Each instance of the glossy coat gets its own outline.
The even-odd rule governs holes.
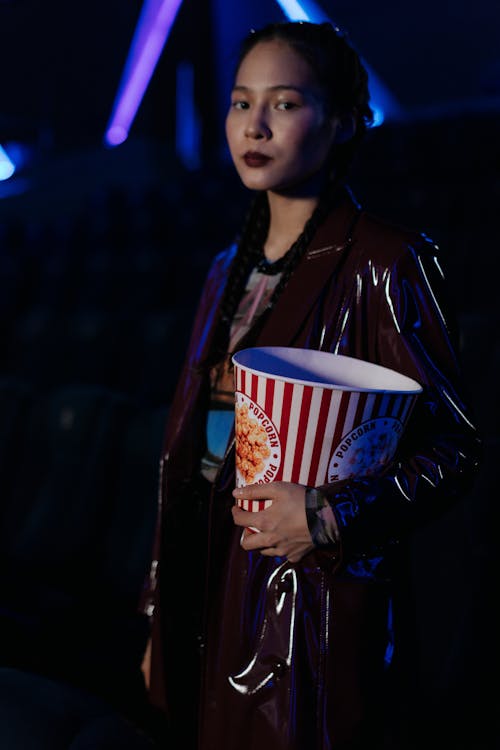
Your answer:
[[[230,446],[212,493],[202,479],[194,481],[204,448],[204,419],[209,393],[206,360],[216,335],[222,335],[218,322],[219,306],[235,247],[215,257],[202,295],[187,356],[171,408],[165,436],[161,485],[161,515],[155,555],[160,563],[150,582],[154,588],[152,698],[166,710],[183,741],[182,747],[203,750],[332,750],[376,746],[390,631],[388,627],[389,604],[407,536],[416,525],[433,518],[467,491],[477,470],[481,445],[467,405],[457,355],[457,331],[435,245],[425,236],[390,225],[364,212],[347,192],[320,228],[274,308],[243,344],[308,347],[353,356],[393,368],[420,382],[423,388],[395,461],[381,479],[335,484],[324,488],[335,509],[341,532],[340,555],[326,547],[308,555],[298,564],[243,551],[230,512],[234,482],[234,453]],[[201,679],[201,702],[196,704]]]

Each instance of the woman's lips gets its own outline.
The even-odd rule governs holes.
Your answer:
[[[263,154],[256,152],[248,152],[244,154],[243,158],[247,166],[256,168],[264,166],[271,160],[271,157],[266,156]]]

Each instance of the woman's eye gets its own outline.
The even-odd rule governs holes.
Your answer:
[[[277,104],[277,109],[282,110],[290,110],[294,109],[298,107],[297,103],[289,101],[282,101]]]
[[[232,108],[239,110],[247,109],[249,105],[248,106],[248,102],[239,100],[235,101],[234,100],[231,104]]]

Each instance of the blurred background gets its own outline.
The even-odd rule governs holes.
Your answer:
[[[89,0],[69,3],[62,0],[0,0],[0,399],[0,465],[2,557],[11,610],[19,606],[7,580],[13,573],[31,586],[33,561],[50,576],[63,565],[70,588],[77,571],[88,570],[94,526],[82,528],[76,520],[88,515],[89,489],[81,489],[79,477],[96,477],[91,501],[105,513],[109,537],[98,549],[108,556],[109,583],[130,605],[146,567],[156,503],[156,475],[163,428],[202,281],[213,255],[235,238],[249,197],[240,185],[229,162],[223,127],[237,45],[251,27],[288,18],[332,21],[347,33],[368,67],[377,120],[352,171],[351,185],[359,201],[380,215],[430,235],[441,247],[461,329],[461,356],[485,445],[485,461],[475,489],[461,504],[415,539],[414,589],[421,645],[419,660],[427,722],[447,714],[474,727],[475,747],[494,747],[489,716],[492,703],[484,681],[495,673],[497,653],[492,593],[497,591],[498,554],[493,466],[499,449],[498,420],[499,308],[496,297],[499,274],[498,211],[500,196],[500,6],[490,0],[406,3],[359,0],[237,0]],[[120,566],[124,549],[133,550],[129,586],[124,586]],[[58,552],[54,540],[62,529],[80,542]],[[54,511],[55,496],[65,512]],[[120,431],[112,428],[120,412]]]
[[[485,279],[492,283],[497,267],[495,216],[498,203],[500,88],[499,8],[490,1],[444,3],[424,0],[407,8],[395,2],[291,1],[261,0],[233,3],[223,0],[92,0],[71,4],[58,0],[0,0],[0,254],[1,308],[4,332],[3,371],[61,380],[75,377],[111,383],[160,403],[168,402],[200,283],[212,254],[233,239],[247,201],[229,163],[223,129],[237,44],[250,27],[296,15],[331,20],[346,31],[368,67],[377,122],[354,169],[351,182],[358,198],[374,211],[428,233],[442,247],[463,327],[464,343],[475,364],[480,356],[481,373],[475,373],[474,387],[498,358],[496,309]],[[151,343],[154,364],[143,349]]]

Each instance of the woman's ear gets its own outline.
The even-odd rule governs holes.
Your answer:
[[[356,124],[354,114],[347,114],[345,115],[336,115],[333,120],[335,129],[334,139],[334,143],[339,144],[345,143],[351,139],[355,133],[356,129]]]

